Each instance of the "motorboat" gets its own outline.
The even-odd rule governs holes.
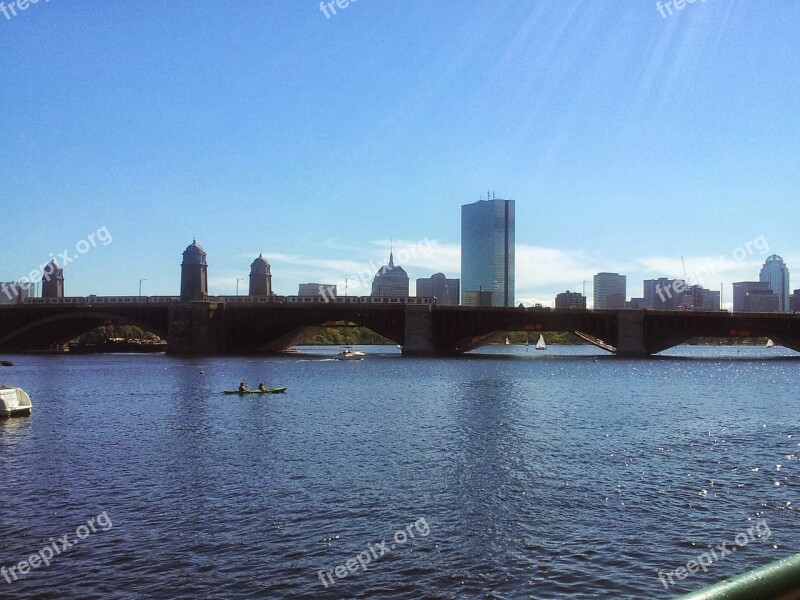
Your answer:
[[[30,398],[26,392],[20,388],[4,385],[0,385],[0,417],[5,417],[28,416],[31,414],[32,406]],[[9,367],[13,366],[13,363],[6,361],[0,361],[0,366]]]
[[[351,348],[344,348],[335,356],[340,360],[361,360],[365,358],[365,353],[355,349]]]
[[[29,416],[31,415],[32,406],[30,398],[26,392],[20,388],[3,385],[0,388],[0,417],[6,417]]]

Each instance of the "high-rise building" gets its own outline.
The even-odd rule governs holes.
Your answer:
[[[372,297],[401,298],[409,298],[409,278],[405,270],[400,266],[395,266],[393,260],[393,254],[390,251],[389,264],[384,266],[377,272],[372,284]]]
[[[596,274],[593,279],[594,287],[594,309],[621,309],[625,307],[626,293],[626,276],[613,273],[604,272]]]
[[[41,298],[63,298],[65,293],[64,286],[64,281],[63,268],[54,260],[45,266],[42,279]]]
[[[779,311],[785,311],[789,310],[789,296],[790,292],[789,271],[781,257],[777,255],[771,255],[766,260],[760,272],[759,281],[769,283],[770,290],[779,297]]]
[[[746,312],[779,312],[779,297],[769,289],[757,289],[747,292],[745,299]]]
[[[738,312],[744,312],[751,311],[750,302],[751,296],[755,294],[769,294],[773,293],[769,286],[769,282],[736,282],[732,284],[733,288],[733,311]],[[758,301],[760,305],[770,301],[762,299]]]
[[[460,301],[460,279],[449,279],[442,273],[437,273],[428,278],[420,278],[416,280],[416,297],[420,298],[423,297],[428,298],[435,297],[437,304],[441,305],[458,306]]]
[[[800,289],[796,289],[792,294],[789,299],[789,310],[795,312],[800,311]]]
[[[509,307],[514,307],[515,265],[515,200],[492,199],[461,206],[461,296],[463,305]]]
[[[644,280],[643,285],[643,297],[647,308],[654,310],[677,310],[684,305],[683,298],[683,293],[685,290],[685,282],[682,280],[669,279],[663,277],[658,279]]]
[[[207,267],[206,252],[193,239],[193,243],[187,247],[183,254],[183,260],[181,266],[181,288],[180,299],[183,301],[208,301]]]
[[[568,291],[557,294],[555,301],[555,309],[564,308],[573,308],[586,309],[586,297],[580,293]]]
[[[26,298],[30,297],[31,289],[31,283],[11,282],[0,282],[0,305],[16,304],[23,303]]]
[[[272,295],[271,274],[271,266],[261,253],[252,263],[249,278],[249,291],[248,295],[252,297],[268,297]]]
[[[698,289],[701,304],[697,306],[698,310],[713,311],[719,311],[721,308],[721,292],[718,290],[711,290],[703,288],[699,286],[692,286],[692,290]]]

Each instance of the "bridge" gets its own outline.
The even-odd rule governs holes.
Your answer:
[[[254,303],[238,302],[231,298],[189,303],[172,298],[154,299],[121,298],[119,302],[100,301],[90,298],[64,298],[52,303],[25,303],[0,307],[0,351],[9,353],[39,351],[62,347],[69,341],[99,326],[112,324],[135,325],[167,340],[167,352],[176,355],[220,355],[276,352],[300,343],[321,328],[359,325],[367,328],[402,346],[403,354],[409,356],[457,355],[485,345],[501,332],[514,331],[540,332],[569,331],[621,357],[646,357],[696,337],[767,337],[784,346],[800,352],[800,315],[784,313],[740,313],[691,311],[603,310],[439,306],[431,304],[334,302],[288,303],[270,301]]]

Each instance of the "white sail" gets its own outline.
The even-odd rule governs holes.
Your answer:
[[[536,349],[539,350],[546,350],[546,344],[542,334],[541,336],[541,333],[538,342],[537,340]]]
[[[771,348],[775,346],[774,342],[770,339],[769,338],[766,344],[766,347],[769,348]]]

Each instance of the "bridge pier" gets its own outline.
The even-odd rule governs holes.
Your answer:
[[[405,306],[405,321],[404,342],[402,346],[402,356],[429,356],[438,354],[433,341],[433,327],[432,310],[430,305],[410,305]]]
[[[619,310],[617,318],[617,337],[616,356],[623,358],[645,358],[651,356],[644,343],[645,336],[644,331],[644,310]]]
[[[195,355],[208,355],[225,353],[222,336],[220,303],[204,302],[176,302],[169,305],[169,322],[167,354],[190,356]]]

